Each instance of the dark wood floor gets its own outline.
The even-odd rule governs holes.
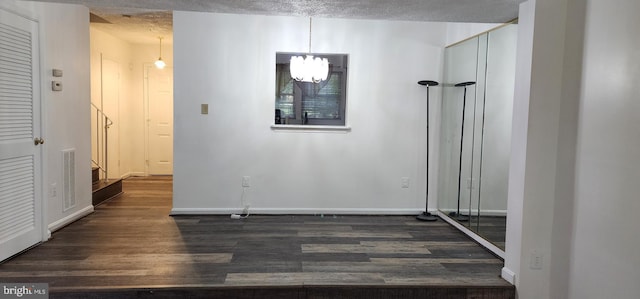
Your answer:
[[[470,229],[475,232],[479,235],[491,242],[495,245],[503,250],[505,249],[506,225],[506,216],[481,216],[479,220],[474,217],[472,217],[470,224]]]
[[[411,216],[251,216],[247,219],[233,220],[226,216],[168,216],[171,207],[172,193],[172,177],[129,178],[123,182],[124,194],[100,205],[94,213],[54,233],[51,240],[0,265],[0,282],[49,282],[52,298],[452,298],[515,298],[515,289],[499,277],[503,262],[444,222],[420,222]]]
[[[473,216],[464,221],[457,221],[459,223],[488,241],[492,243],[504,251],[505,247],[506,227],[506,216],[483,216],[485,215],[479,217]],[[455,217],[451,219],[455,219]]]

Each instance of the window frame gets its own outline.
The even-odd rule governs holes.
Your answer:
[[[347,54],[310,53],[290,53],[276,52],[276,63],[275,72],[276,78],[275,82],[276,88],[275,92],[274,115],[274,126],[333,126],[342,127],[346,126],[347,100],[348,72],[348,62],[349,58]],[[295,118],[282,118],[282,122],[278,124],[275,120],[275,109],[277,109],[279,95],[279,88],[278,84],[279,76],[278,72],[279,68],[278,65],[287,65],[284,69],[288,70],[290,57],[296,55],[312,55],[329,59],[331,75],[338,74],[341,76],[340,87],[340,99],[338,111],[340,117],[335,119],[325,118],[307,118],[306,123],[303,114],[303,91],[300,85],[293,82],[293,108]],[[316,84],[314,83],[301,83],[304,84]]]

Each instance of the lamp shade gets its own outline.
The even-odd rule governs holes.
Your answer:
[[[329,67],[328,59],[316,57],[315,59],[313,55],[306,55],[305,59],[301,56],[292,56],[290,62],[290,72],[293,79],[297,81],[318,83],[327,79],[328,75]]]
[[[163,69],[166,65],[166,63],[160,58],[154,63],[156,67],[156,68],[161,69]]]

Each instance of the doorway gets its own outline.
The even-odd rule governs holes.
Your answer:
[[[145,65],[145,86],[146,152],[146,171],[148,175],[173,175],[173,68],[167,66],[163,69],[159,69],[152,65]]]

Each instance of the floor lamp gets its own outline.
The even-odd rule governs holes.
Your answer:
[[[464,120],[466,105],[466,101],[467,87],[476,84],[476,82],[464,82],[456,84],[455,83],[455,87],[464,87],[463,105],[462,114],[462,119],[460,143],[459,171],[458,174],[458,190],[457,211],[455,217],[456,220],[461,221],[468,221],[469,217],[460,214],[461,187],[461,175],[462,161],[462,157],[464,134]]]
[[[427,107],[426,111],[427,117],[427,161],[426,184],[426,198],[425,211],[421,214],[416,217],[418,220],[425,221],[437,221],[437,217],[428,212],[428,207],[429,173],[429,130],[430,132],[429,123],[430,119],[429,108],[430,104],[429,97],[429,86],[437,86],[439,83],[435,81],[423,80],[418,82],[419,85],[427,86]]]

